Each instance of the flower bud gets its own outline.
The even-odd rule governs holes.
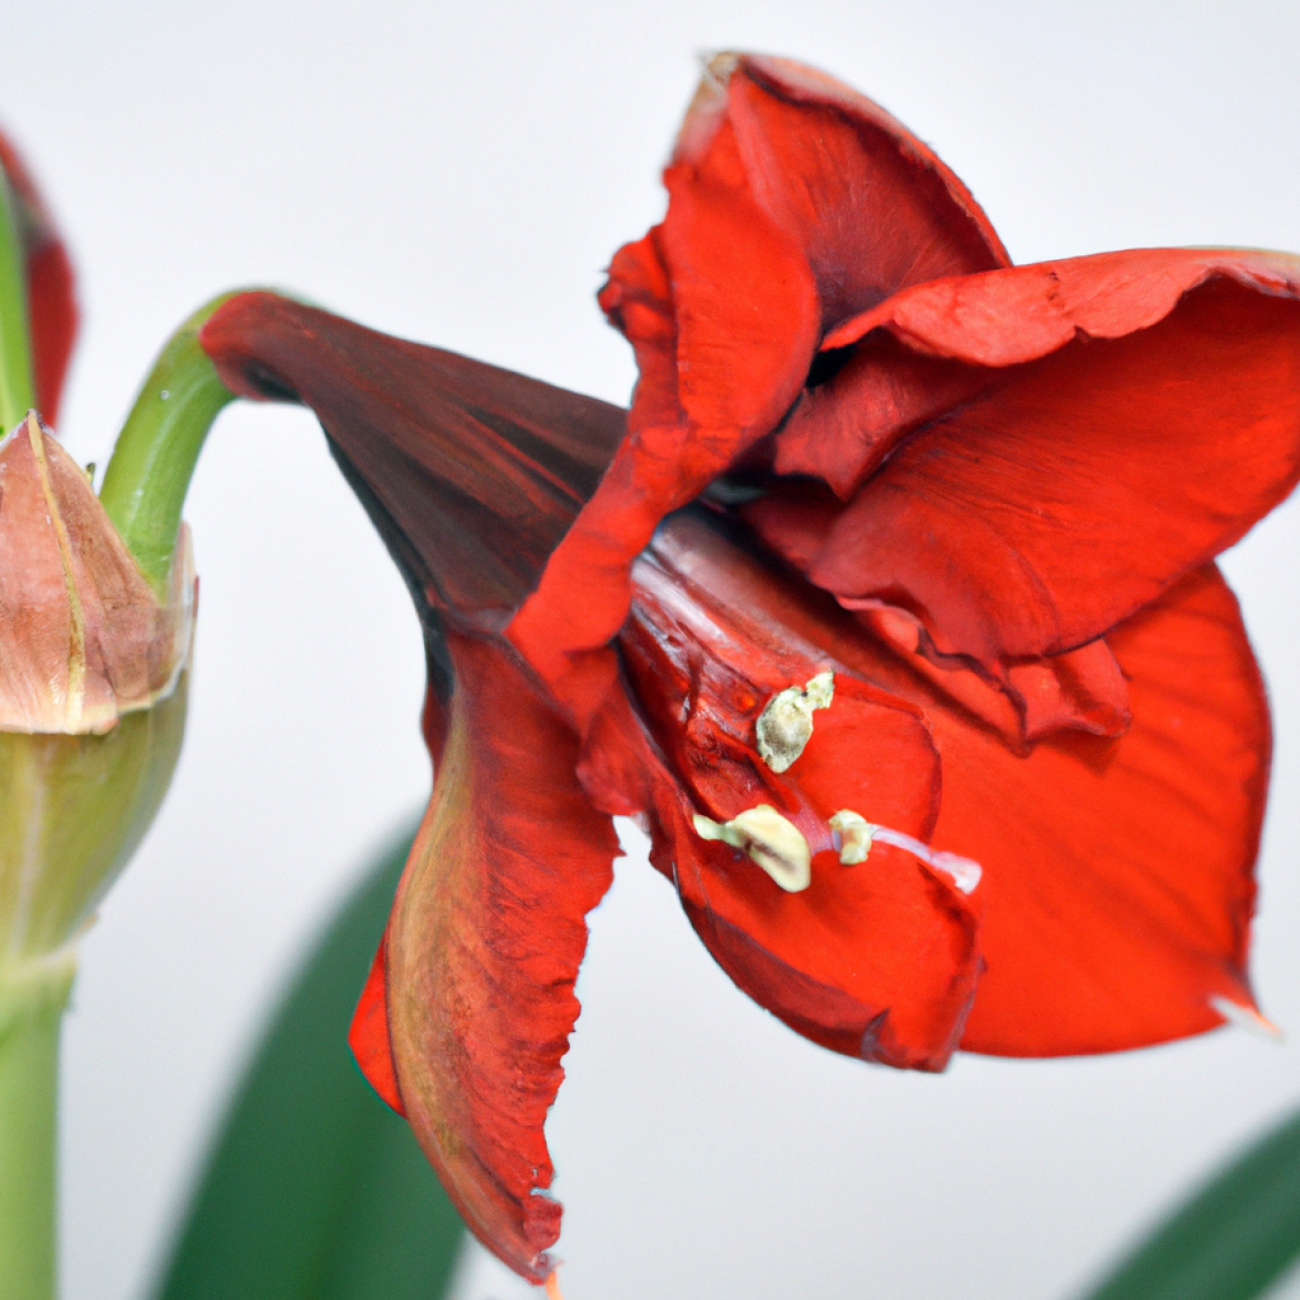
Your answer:
[[[71,942],[146,831],[163,797],[178,757],[185,712],[184,680],[191,639],[195,584],[183,529],[167,598],[158,597],[109,520],[84,473],[33,414],[0,443],[0,993],[36,977]]]

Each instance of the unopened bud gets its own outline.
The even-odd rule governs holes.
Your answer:
[[[168,602],[160,601],[107,517],[84,473],[32,414],[0,444],[0,730],[47,734],[106,733],[124,714],[147,707],[172,692],[187,655],[191,633],[193,579],[186,563],[173,565],[173,591]]]
[[[85,474],[32,414],[0,444],[0,995],[29,979],[70,944],[144,834],[168,786],[179,752],[185,712],[184,678],[191,639],[194,583],[186,532],[182,531],[168,599],[161,599],[145,579],[93,492]]]

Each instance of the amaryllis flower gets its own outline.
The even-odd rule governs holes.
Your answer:
[[[724,57],[711,64],[668,166],[665,221],[615,255],[601,305],[635,347],[641,374],[626,429],[616,409],[469,361],[387,338],[267,294],[232,299],[202,336],[226,383],[249,397],[296,397],[313,407],[409,581],[428,636],[432,686],[426,720],[436,784],[353,1032],[354,1050],[379,1092],[405,1114],[474,1232],[520,1274],[542,1281],[560,1222],[541,1125],[561,1079],[589,910],[606,891],[616,846],[609,815],[637,815],[698,934],[735,983],[797,1031],[831,1049],[896,1066],[938,1071],[956,1049],[1025,1056],[1121,1050],[1203,1031],[1255,1008],[1244,969],[1270,749],[1266,699],[1236,606],[1212,559],[1289,492],[1300,473],[1300,264],[1273,254],[1145,250],[1013,268],[984,213],[938,158],[875,105],[816,72],[778,59]]]

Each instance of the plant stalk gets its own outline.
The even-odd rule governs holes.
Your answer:
[[[61,1018],[72,983],[71,965],[66,962],[50,969],[48,976],[35,981],[23,981],[23,987],[0,985],[0,1300],[54,1300],[56,1293],[56,1170],[58,1073]]]

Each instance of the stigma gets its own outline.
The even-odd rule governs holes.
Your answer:
[[[694,831],[704,840],[722,842],[742,851],[782,889],[791,893],[805,891],[811,883],[811,852],[806,838],[791,822],[770,805],[761,804],[722,824],[699,814],[693,816]]]
[[[828,670],[811,677],[804,687],[793,686],[782,690],[769,701],[756,723],[757,748],[762,759],[775,774],[783,773],[800,757],[813,732],[812,714],[815,709],[828,707],[832,701],[834,690],[834,674]]]
[[[855,811],[845,808],[828,819],[841,862],[845,865],[857,865],[866,861],[875,842],[888,844],[910,853],[932,868],[949,876],[957,889],[969,895],[979,883],[982,876],[982,866],[974,860],[948,851],[936,850],[909,835],[868,821]]]

